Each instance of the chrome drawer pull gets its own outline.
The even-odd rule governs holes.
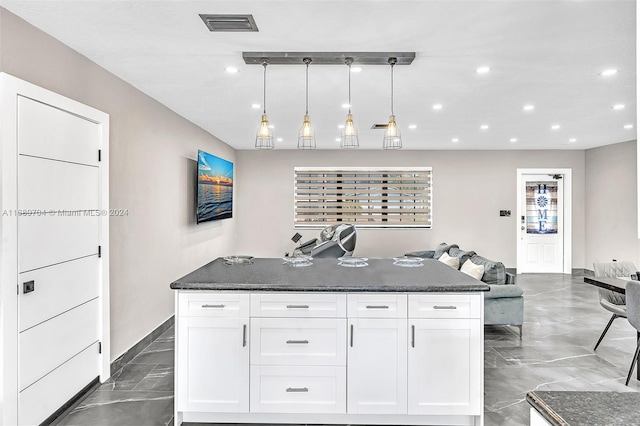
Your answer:
[[[292,388],[290,387],[286,389],[286,392],[307,392],[310,390],[306,387],[300,388]]]
[[[309,307],[309,305],[287,305],[286,307],[289,309],[308,309]]]
[[[307,340],[287,340],[286,343],[289,344],[307,344],[310,342]]]
[[[415,325],[412,325],[411,328],[411,347],[414,347],[415,349]]]
[[[389,309],[389,306],[387,305],[367,305],[366,308],[369,309]]]
[[[439,306],[435,305],[437,306],[433,306],[433,309],[440,310],[447,309],[451,310],[452,309],[457,309],[457,306]]]
[[[202,308],[223,308],[226,306],[223,304],[206,304],[202,305]]]
[[[245,323],[243,326],[243,342],[242,346],[245,347],[246,347],[247,343],[247,326]]]

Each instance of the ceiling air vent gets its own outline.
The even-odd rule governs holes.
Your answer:
[[[384,123],[386,124],[373,124],[371,127],[371,129],[387,129],[388,127],[388,123]]]
[[[210,31],[223,32],[242,32],[259,31],[252,15],[222,14],[199,14],[201,18]]]

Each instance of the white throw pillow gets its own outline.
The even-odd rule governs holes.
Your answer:
[[[442,254],[438,260],[443,263],[447,264],[453,268],[458,269],[460,265],[459,264],[459,259],[456,257],[452,257],[446,253],[446,252]]]
[[[460,270],[462,272],[478,280],[481,280],[484,274],[484,266],[475,264],[471,260],[467,260],[462,266]]]

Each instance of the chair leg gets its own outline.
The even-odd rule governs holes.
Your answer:
[[[597,342],[593,350],[595,351],[603,339],[605,335],[609,329],[614,320],[619,317],[618,315],[614,314],[613,314],[611,318],[605,328]]]
[[[638,341],[636,349],[630,368],[625,384],[627,387],[628,385],[631,377],[640,352],[640,339],[638,339]]]

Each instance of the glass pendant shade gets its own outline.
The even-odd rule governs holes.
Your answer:
[[[384,134],[383,147],[385,149],[402,149],[402,141],[400,131],[395,120],[395,116],[391,115],[389,118],[389,122]]]
[[[341,148],[359,148],[359,143],[358,133],[354,124],[352,114],[348,113],[346,119],[344,128],[341,133]]]
[[[263,113],[260,125],[258,129],[255,144],[255,149],[273,149],[274,145],[272,129],[269,127],[269,123],[267,115]]]
[[[312,126],[309,115],[305,113],[302,126],[299,131],[298,136],[298,149],[315,149],[316,147],[315,133]]]
[[[345,63],[348,67],[348,101],[349,109],[341,135],[340,146],[345,149],[350,149],[359,148],[359,142],[358,133],[354,123],[351,111],[351,66],[353,62],[353,58],[349,57],[345,59]]]
[[[402,141],[400,131],[395,120],[394,109],[394,66],[397,62],[397,58],[391,57],[388,61],[391,68],[391,113],[387,127],[384,134],[383,143],[383,149],[402,149]]]
[[[308,94],[309,80],[308,75],[309,65],[312,61],[311,58],[304,58],[303,62],[306,66],[305,102],[306,108],[302,126],[299,131],[298,136],[298,149],[312,150],[316,148],[316,144],[315,133],[312,126],[309,115],[308,100]]]
[[[262,58],[263,72],[263,112],[258,130],[256,135],[255,146],[256,149],[273,149],[274,145],[273,134],[269,124],[268,117],[266,113],[266,70],[269,63],[267,58]]]

